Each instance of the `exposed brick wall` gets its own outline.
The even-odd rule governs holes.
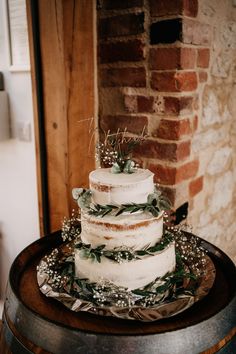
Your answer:
[[[196,19],[198,6],[198,1],[126,1],[116,2],[105,0],[98,12],[98,24],[99,32],[98,51],[99,69],[100,127],[104,130],[116,131],[119,127],[133,134],[140,134],[145,126],[149,137],[137,150],[136,154],[142,161],[142,165],[149,168],[155,172],[157,182],[164,186],[170,186],[174,190],[176,185],[188,180],[189,185],[189,198],[193,198],[201,189],[202,184],[191,182],[198,174],[198,162],[194,160],[191,154],[191,140],[196,128],[196,93],[199,83],[199,68],[204,69],[209,66],[209,47],[205,47],[206,35],[199,30],[202,24],[195,20],[194,25],[199,34],[195,36],[194,40],[199,45],[189,45],[185,43],[193,41],[188,32],[190,24],[190,17]],[[117,102],[108,108],[106,102],[108,90],[111,103]],[[177,198],[175,193],[174,207],[178,207]],[[165,19],[169,14],[175,17]]]
[[[208,171],[212,158],[215,162],[210,169],[212,171],[217,163],[217,149],[222,149],[218,156],[222,161],[224,153],[228,156],[227,146],[232,153],[232,143],[236,154],[236,146],[229,134],[236,136],[236,128],[230,133],[229,128],[233,118],[230,109],[236,111],[235,104],[230,101],[232,86],[236,76],[232,58],[235,53],[236,45],[234,36],[236,25],[232,18],[229,27],[229,19],[235,9],[229,0],[218,5],[209,0],[125,0],[121,1],[101,0],[98,12],[98,60],[99,112],[100,128],[104,130],[115,130],[126,127],[128,132],[135,135],[141,134],[144,125],[149,138],[136,150],[136,157],[142,166],[155,172],[155,180],[172,201],[175,209],[188,202],[189,206],[189,221],[196,232],[207,238],[210,231],[206,227],[208,221],[217,236],[209,240],[223,246],[223,228],[217,221],[218,216],[226,206],[233,210],[233,195],[218,209],[212,204],[220,202],[220,195],[215,192],[219,183],[220,174],[230,173],[225,177],[229,182],[234,174],[236,180],[236,168],[232,166],[233,158],[228,157],[228,165],[218,174]],[[218,25],[222,15],[226,38],[223,38]],[[224,54],[228,55],[230,50],[231,61],[224,62]],[[213,106],[217,100],[221,101],[215,112]],[[229,214],[236,216],[236,209]],[[227,34],[231,35],[231,39],[227,40]],[[213,191],[218,195],[212,196]],[[232,186],[232,193],[236,191]]]

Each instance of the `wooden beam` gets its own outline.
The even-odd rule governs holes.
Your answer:
[[[89,131],[91,120],[95,115],[94,72],[94,0],[88,0],[41,0],[37,2],[38,6],[39,33],[40,43],[44,120],[46,147],[47,178],[50,222],[50,231],[54,231],[60,228],[64,216],[69,216],[72,209],[76,207],[71,196],[71,189],[76,186],[86,187],[88,183],[88,173],[95,167],[94,154],[87,149],[91,145],[90,151],[94,151],[94,142]],[[34,86],[34,72],[32,71],[33,81]],[[32,52],[33,48],[31,43],[30,47]],[[37,121],[37,113],[35,117]]]

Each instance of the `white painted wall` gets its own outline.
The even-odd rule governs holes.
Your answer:
[[[33,121],[32,96],[30,72],[9,72],[9,51],[8,38],[6,28],[6,23],[5,0],[0,0],[0,71],[4,73],[5,89],[8,93],[9,99],[12,133],[10,139],[0,142],[0,318],[2,311],[1,307],[9,271],[11,264],[18,253],[26,246],[35,240],[39,237],[38,209],[36,177],[35,145],[33,135],[31,141],[27,142],[19,140],[16,136],[15,127],[18,121],[30,122],[32,134],[33,132]]]

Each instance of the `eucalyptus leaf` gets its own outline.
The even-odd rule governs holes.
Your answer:
[[[125,208],[121,208],[115,215],[116,216],[118,216],[122,214],[125,210]]]
[[[82,188],[73,188],[72,191],[72,195],[73,199],[77,201],[81,194],[83,193],[84,189]]]
[[[79,253],[80,258],[83,259],[88,259],[90,257],[90,253],[89,250],[88,250],[85,248],[83,248]]]
[[[131,213],[134,213],[140,210],[138,207],[134,207],[131,211]]]
[[[155,186],[154,188],[154,192],[157,196],[157,198],[159,198],[163,196],[162,191]]]
[[[142,256],[147,255],[147,251],[143,250],[140,250],[136,251],[136,253],[138,256]]]
[[[89,256],[89,258],[93,261],[91,262],[95,262],[97,259],[97,255],[93,252],[91,252]]]
[[[98,263],[101,263],[101,255],[98,253],[94,253],[94,255]]]
[[[134,170],[135,164],[135,162],[131,160],[127,160],[125,163],[123,171],[125,173],[130,174],[134,173],[135,169]]]
[[[160,208],[163,210],[169,210],[171,207],[171,203],[166,199],[167,200],[161,199],[159,202]]]
[[[132,290],[132,293],[136,295],[139,295],[143,297],[151,295],[150,294],[150,292],[148,291],[143,290],[139,289],[134,289],[136,290]]]
[[[107,245],[101,245],[97,247],[96,250],[98,251],[102,251],[106,246]]]
[[[169,288],[171,283],[167,281],[165,284],[161,285],[156,288],[156,293],[160,293],[164,292]]]
[[[111,169],[111,173],[117,174],[122,172],[120,165],[116,162],[115,162],[112,167]]]
[[[82,209],[89,208],[91,203],[91,195],[92,195],[90,190],[85,190],[79,197],[77,201],[80,208]]]
[[[148,204],[155,205],[157,204],[157,201],[159,196],[155,193],[152,193],[148,195],[147,202]],[[155,202],[155,204],[152,203]]]

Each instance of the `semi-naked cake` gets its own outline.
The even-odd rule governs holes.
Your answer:
[[[75,250],[75,271],[77,277],[98,283],[106,281],[111,282],[120,287],[124,287],[131,290],[141,288],[175,269],[176,260],[175,251],[175,246],[173,241],[167,243],[163,242],[163,211],[156,213],[151,213],[152,207],[148,207],[153,196],[157,195],[155,189],[152,172],[146,169],[137,168],[131,173],[113,173],[111,168],[100,168],[91,172],[89,176],[90,191],[90,204],[81,209],[81,227],[80,244]],[[129,259],[115,259],[108,255],[119,251],[136,253],[136,257]],[[84,249],[102,249],[98,262],[91,257],[84,257]],[[160,250],[155,247],[161,244]]]

